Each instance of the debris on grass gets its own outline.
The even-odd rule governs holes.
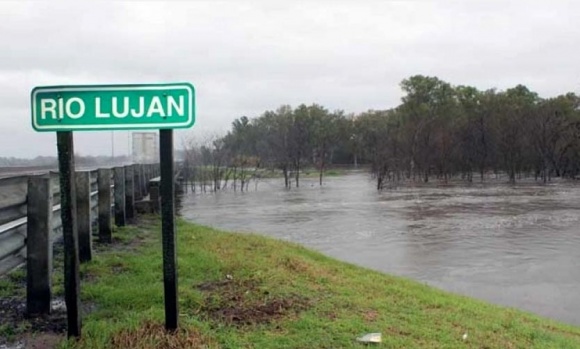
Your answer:
[[[355,339],[359,342],[366,343],[380,343],[382,342],[382,338],[381,333],[369,333]]]

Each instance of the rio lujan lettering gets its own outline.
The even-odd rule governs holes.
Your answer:
[[[86,115],[87,107],[87,102],[92,104],[95,118],[122,118],[161,117],[184,116],[185,112],[185,99],[182,94],[181,96],[165,96],[163,103],[161,97],[155,96],[149,99],[142,96],[132,98],[128,96],[122,97],[110,97],[110,100],[105,102],[102,97],[94,97],[90,102],[78,97],[60,98],[44,98],[40,99],[40,119],[61,119],[65,118],[78,119]]]
[[[186,128],[191,127],[195,121],[195,100],[194,87],[188,83],[172,83],[174,84],[124,85],[59,86],[36,87],[31,91],[32,114],[32,127],[38,131],[47,131],[116,130]]]

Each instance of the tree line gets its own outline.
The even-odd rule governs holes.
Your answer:
[[[445,181],[455,177],[468,181],[483,180],[491,175],[505,175],[512,184],[519,178],[531,176],[546,183],[553,177],[576,178],[580,170],[580,97],[572,92],[549,98],[542,98],[522,84],[502,91],[496,89],[480,90],[471,86],[455,86],[436,77],[416,75],[402,81],[400,85],[404,93],[400,106],[386,110],[372,110],[358,114],[347,114],[342,110],[331,111],[318,104],[307,105],[303,104],[295,108],[285,105],[251,119],[245,116],[236,119],[228,133],[202,145],[187,144],[185,148],[185,162],[190,172],[201,173],[211,179],[213,190],[219,190],[230,181],[230,186],[245,189],[250,181],[260,174],[259,169],[275,169],[281,172],[286,187],[299,186],[302,169],[309,167],[318,169],[320,185],[325,169],[332,164],[366,164],[370,167],[379,190],[392,183],[411,180],[427,182],[434,178]]]

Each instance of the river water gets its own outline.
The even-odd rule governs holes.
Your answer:
[[[243,232],[254,232],[303,244],[336,258],[384,272],[408,277],[450,291],[525,310],[580,326],[580,183],[558,182],[545,185],[525,183],[512,186],[502,183],[405,186],[377,192],[374,183],[366,173],[356,172],[344,176],[328,178],[321,188],[315,179],[302,179],[300,188],[285,190],[281,179],[261,181],[256,192],[253,183],[247,193],[224,192],[213,194],[189,194],[184,198],[182,214],[186,219],[206,225]]]

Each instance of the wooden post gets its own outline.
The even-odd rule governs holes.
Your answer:
[[[99,241],[103,243],[112,243],[112,232],[111,209],[111,169],[98,169],[98,209]]]
[[[115,224],[118,226],[125,226],[126,222],[125,207],[126,196],[125,189],[125,173],[123,167],[115,167],[114,170],[114,196]]]
[[[27,272],[27,296],[26,311],[28,316],[43,314],[49,314],[51,310],[51,284],[52,262],[52,245],[51,241],[52,221],[52,193],[50,180],[50,176],[43,176],[41,177],[29,177],[28,182],[27,213],[27,258],[26,262]]]
[[[160,190],[161,198],[162,238],[164,284],[166,328],[168,330],[173,330],[177,329],[178,323],[178,308],[176,256],[175,213],[174,194],[174,180],[173,143],[173,130],[160,130],[160,150],[161,172]]]
[[[75,173],[76,179],[76,195],[78,235],[79,247],[79,259],[81,263],[89,261],[92,259],[92,235],[91,202],[90,195],[91,191],[90,184],[90,172],[85,171]]]
[[[124,167],[125,173],[125,198],[126,218],[128,223],[132,223],[134,219],[135,215],[135,211],[134,204],[135,200],[134,193],[134,178],[133,171],[134,167],[131,165]]]
[[[71,131],[59,131],[57,134],[57,143],[59,166],[60,189],[61,199],[61,217],[63,229],[64,247],[64,278],[65,300],[67,311],[67,331],[68,337],[77,337],[81,335],[80,297],[79,260],[76,215],[75,175],[73,135]]]

